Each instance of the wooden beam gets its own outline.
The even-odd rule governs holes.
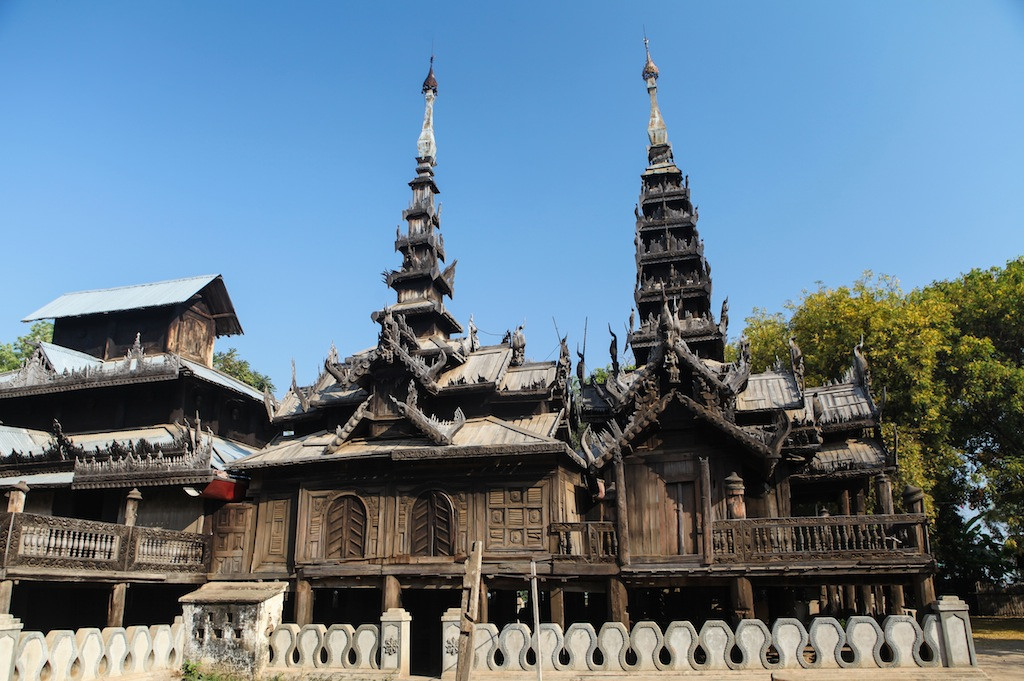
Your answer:
[[[477,623],[481,590],[481,569],[483,546],[482,541],[474,541],[471,547],[470,554],[465,563],[465,575],[463,584],[457,666],[456,667],[456,681],[468,681],[472,671],[473,661],[475,656],[474,637],[475,624]]]

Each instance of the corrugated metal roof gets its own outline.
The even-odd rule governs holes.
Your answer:
[[[334,433],[320,432],[274,444],[233,465],[231,469],[239,469],[286,465],[343,459],[382,457],[401,454],[405,452],[434,451],[440,456],[458,457],[460,449],[496,447],[511,445],[524,448],[524,452],[529,452],[531,447],[547,447],[554,451],[566,447],[561,442],[495,417],[468,419],[464,426],[454,435],[452,445],[448,446],[435,445],[425,438],[412,438],[381,440],[354,439],[346,442],[333,453],[325,454],[325,447],[335,438]]]
[[[95,367],[103,364],[103,360],[84,353],[47,342],[40,342],[39,346],[47,363],[58,373],[70,372],[83,369],[87,367]]]
[[[528,391],[545,390],[554,383],[556,376],[556,366],[554,362],[537,363],[509,368],[497,390],[501,391]]]
[[[198,377],[210,382],[217,384],[262,401],[263,397],[263,393],[251,386],[217,370],[181,357],[181,362],[185,366]]]
[[[793,409],[802,405],[802,397],[796,379],[792,374],[768,371],[764,373],[750,375],[745,390],[736,397],[736,411],[750,411],[770,409]]]
[[[511,350],[504,346],[490,346],[476,351],[468,355],[464,363],[444,373],[436,380],[441,389],[451,386],[482,383],[495,383],[511,359]]]
[[[882,443],[874,440],[855,438],[851,438],[844,441],[827,443],[823,445],[809,464],[805,472],[811,474],[825,474],[845,471],[875,469],[884,468],[886,464],[886,452]]]
[[[858,384],[844,383],[836,385],[806,389],[809,394],[816,394],[820,400],[824,411],[818,422],[824,425],[873,419],[873,405],[865,389]]]
[[[207,297],[212,311],[216,316],[216,332],[218,336],[240,334],[242,330],[220,274],[210,274],[172,280],[112,288],[66,293],[25,317],[24,322],[46,319],[56,319],[147,308],[160,307],[182,303],[215,282],[219,285],[209,289]]]
[[[220,275],[212,274],[144,284],[68,293],[62,295],[24,318],[25,322],[43,319],[50,319],[177,304],[186,301]]]
[[[26,482],[30,488],[64,487],[71,485],[73,478],[73,472],[67,471],[68,472],[44,473],[40,473],[25,475],[4,477],[0,478],[0,488],[11,487],[21,481]]]
[[[23,454],[38,453],[44,449],[50,438],[50,434],[43,431],[0,425],[0,458],[10,456],[13,450]]]
[[[143,439],[151,444],[161,446],[169,445],[180,433],[179,427],[173,424],[163,424],[150,427],[74,435],[69,436],[73,443],[84,448],[87,453],[106,447],[114,442],[125,444]],[[254,453],[258,449],[217,436],[212,436],[213,455],[212,464],[214,468],[222,470],[227,464]]]

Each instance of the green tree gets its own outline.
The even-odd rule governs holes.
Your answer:
[[[213,367],[259,390],[266,390],[273,393],[276,388],[269,376],[254,370],[248,361],[240,358],[236,348],[229,348],[226,352],[214,352]]]
[[[18,337],[13,343],[0,344],[0,371],[10,371],[16,369],[31,356],[40,341],[47,342],[52,341],[53,324],[45,321],[39,321],[32,324],[28,333]]]

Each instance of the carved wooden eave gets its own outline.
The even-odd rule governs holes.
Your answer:
[[[419,409],[415,382],[410,382],[408,397],[405,402],[400,401],[392,395],[388,396],[396,406],[401,414],[405,417],[432,441],[439,445],[451,445],[453,436],[465,425],[466,419],[460,407],[456,409],[453,420],[447,421],[425,413]]]
[[[324,454],[331,454],[337,452],[341,445],[349,439],[357,427],[365,417],[372,413],[370,406],[372,401],[372,396],[369,397],[360,404],[343,426],[338,426],[336,432],[335,437],[324,449]]]
[[[173,354],[163,354],[143,359],[136,357],[87,365],[80,369],[58,372],[48,365],[41,349],[37,349],[26,363],[5,381],[0,382],[0,399],[12,398],[84,389],[177,379],[182,367],[181,357]]]
[[[370,375],[372,364],[377,358],[377,350],[371,351],[347,358],[344,363],[340,363],[329,355],[324,364],[324,370],[334,378],[338,386],[345,388],[353,387],[365,383],[364,379]]]

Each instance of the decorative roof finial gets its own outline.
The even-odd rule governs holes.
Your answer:
[[[433,55],[431,55],[429,72],[423,84],[422,91],[425,99],[426,105],[422,130],[417,142],[418,158],[434,165],[436,154],[436,146],[433,129],[433,104],[438,91],[437,84],[433,69]]]
[[[649,41],[645,34],[644,36],[644,42],[646,54],[646,61],[642,75],[645,81],[651,78],[656,79],[659,77],[659,72],[651,57],[649,49]]]
[[[657,100],[657,80],[659,76],[659,72],[650,55],[648,40],[645,35],[644,40],[646,56],[646,61],[642,75],[647,84],[647,88],[649,93],[651,110],[648,131],[651,146],[660,146],[668,144],[667,128],[661,115]]]

